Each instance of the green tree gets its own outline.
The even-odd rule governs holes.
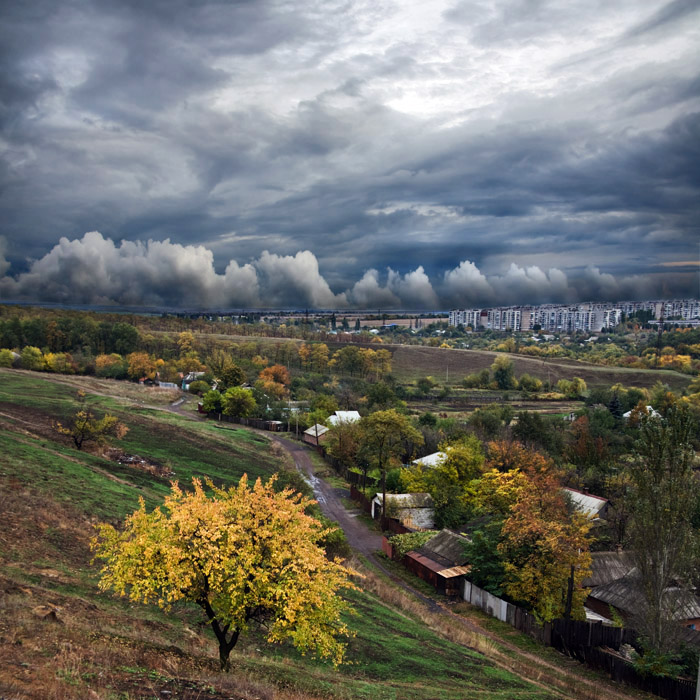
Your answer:
[[[229,416],[246,417],[252,414],[258,406],[251,390],[236,386],[230,388],[221,396],[222,412]]]
[[[14,356],[11,350],[4,348],[0,350],[0,367],[12,367],[14,363]]]
[[[225,390],[229,388],[239,386],[245,382],[246,376],[242,369],[232,361],[224,367],[218,376],[220,380],[222,390]]]
[[[380,471],[382,479],[382,520],[386,511],[386,472],[391,466],[400,464],[399,458],[407,452],[412,452],[413,448],[423,443],[423,437],[406,416],[398,413],[394,408],[382,411],[378,411],[365,418],[361,419],[361,423],[363,439],[361,452],[370,464]]]
[[[506,390],[514,388],[516,384],[513,362],[507,356],[502,355],[497,357],[491,367],[494,379],[499,389]]]
[[[39,348],[31,346],[27,346],[22,349],[20,361],[22,368],[30,370],[42,370],[44,367],[42,352]]]
[[[650,649],[657,653],[666,653],[677,640],[676,634],[678,624],[672,617],[678,603],[676,592],[680,595],[689,588],[698,563],[698,533],[693,524],[693,516],[697,512],[700,495],[700,484],[693,472],[694,452],[690,441],[693,434],[693,419],[684,407],[671,406],[663,418],[647,416],[641,419],[639,440],[636,446],[636,459],[629,465],[628,472],[631,483],[631,503],[632,519],[630,527],[631,546],[639,576],[643,601],[634,621],[635,627],[648,640]]]
[[[435,385],[433,378],[428,376],[429,377],[423,377],[418,379],[416,383],[417,388],[421,395],[428,396]]]
[[[312,651],[339,664],[342,660],[345,646],[337,637],[349,634],[341,616],[350,606],[337,591],[353,587],[348,577],[352,572],[337,561],[329,561],[320,543],[328,533],[318,521],[304,512],[311,503],[289,490],[275,492],[271,481],[264,485],[258,480],[251,489],[244,475],[237,486],[224,491],[207,482],[212,495],[208,497],[199,481],[193,480],[194,491],[186,493],[175,484],[163,507],[147,513],[142,499],[140,509],[127,518],[123,532],[103,523],[92,545],[98,559],[102,560],[100,589],[116,591],[134,601],[153,602],[166,609],[178,601],[190,601],[201,607],[218,641],[221,670],[228,670],[230,653],[241,635],[256,621],[265,626],[269,642],[291,641],[301,652]]]
[[[205,393],[202,400],[202,407],[205,412],[210,413],[220,413],[222,409],[222,394],[217,390],[210,390]]]

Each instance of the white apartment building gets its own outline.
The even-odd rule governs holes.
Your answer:
[[[685,300],[602,303],[587,302],[575,305],[562,305],[548,304],[537,306],[509,307],[497,307],[486,309],[452,310],[449,316],[449,323],[453,326],[459,325],[503,331],[511,330],[515,331],[530,330],[537,325],[545,332],[599,332],[603,329],[616,327],[622,320],[623,314],[628,316],[640,310],[652,311],[655,318],[691,320],[700,319],[700,300],[694,299]]]

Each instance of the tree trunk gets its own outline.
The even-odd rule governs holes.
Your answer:
[[[225,671],[230,671],[229,657],[238,640],[240,633],[240,629],[234,629],[228,637],[229,625],[222,626],[216,617],[216,615],[208,600],[206,598],[199,601],[200,606],[204,609],[210,622],[213,631],[219,643],[219,652],[220,670]]]

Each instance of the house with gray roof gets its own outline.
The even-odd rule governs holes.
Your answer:
[[[427,493],[414,493],[398,494],[386,493],[386,499],[387,517],[396,518],[403,526],[417,530],[434,528],[434,503],[431,495]],[[371,503],[371,512],[373,519],[380,517],[382,509],[383,493],[376,493]]]

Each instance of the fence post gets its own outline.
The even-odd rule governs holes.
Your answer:
[[[700,662],[699,660],[698,670],[698,674],[696,682],[696,685],[695,700],[700,700]]]

